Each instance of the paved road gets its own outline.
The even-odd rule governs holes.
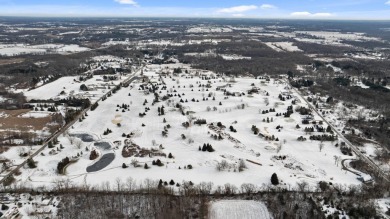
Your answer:
[[[291,86],[287,80],[284,80],[292,89],[297,95],[301,97],[314,112],[320,117],[321,117],[324,122],[332,128],[333,132],[337,134],[339,138],[343,140],[346,144],[346,145],[350,147],[358,157],[364,161],[377,173],[387,181],[389,182],[389,176],[375,163],[369,158],[360,151],[359,148],[352,144],[349,140],[345,138],[343,134],[341,133],[329,122],[327,120],[320,112],[318,112],[316,108],[302,96],[299,90]]]
[[[76,123],[85,113],[89,111],[91,107],[94,103],[92,105],[82,111],[74,120],[67,124],[59,130],[51,135],[50,137],[45,140],[41,148],[40,148],[35,152],[28,157],[20,164],[15,168],[7,174],[0,180],[0,184],[1,184],[10,176],[26,164],[28,159],[32,159],[39,154],[47,147],[49,142],[57,138],[58,137]],[[124,84],[129,84],[133,82],[135,80],[137,80],[141,77],[137,76],[136,76],[141,70],[140,68],[136,70],[134,74],[132,74],[121,83]],[[94,102],[96,103],[100,101],[103,97],[107,95],[107,93],[111,92],[116,88],[114,87],[104,95],[96,101]]]

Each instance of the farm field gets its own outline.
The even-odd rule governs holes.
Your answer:
[[[100,102],[97,108],[86,115],[84,120],[73,125],[69,131],[58,138],[59,143],[52,148],[47,148],[35,158],[37,168],[32,169],[26,168],[16,178],[17,182],[30,184],[35,187],[44,186],[54,186],[57,181],[68,180],[77,185],[87,184],[97,186],[106,181],[113,184],[119,180],[124,182],[130,178],[141,184],[146,178],[158,183],[158,179],[179,186],[184,181],[190,181],[197,184],[209,181],[214,189],[228,183],[236,187],[248,182],[260,188],[269,187],[271,175],[276,172],[281,187],[294,188],[303,181],[308,183],[307,189],[314,190],[320,181],[349,185],[361,183],[353,173],[341,169],[341,160],[354,158],[341,153],[340,148],[335,146],[339,141],[317,141],[309,139],[310,135],[323,135],[323,132],[304,132],[305,127],[313,127],[312,123],[307,125],[301,124],[304,117],[295,111],[301,107],[307,107],[283,80],[267,78],[230,78],[184,66],[188,73],[171,73],[177,65],[157,66],[147,66],[143,74],[143,78],[133,83],[130,87],[122,88],[106,100]],[[58,170],[58,162],[68,157],[70,161],[64,169]],[[321,125],[321,119],[314,116],[312,120]],[[294,112],[288,117],[283,116],[292,108]],[[297,141],[298,137],[306,138],[306,141]]]
[[[221,201],[212,202],[209,211],[209,217],[212,219],[233,219],[237,218],[256,219],[260,218],[265,219],[270,219],[272,218],[269,213],[266,206],[263,203],[254,201],[234,200],[225,200]]]

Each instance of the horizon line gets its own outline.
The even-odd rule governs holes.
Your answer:
[[[81,18],[87,18],[93,19],[97,18],[106,19],[118,18],[145,19],[151,18],[156,19],[156,18],[167,19],[187,19],[191,18],[204,19],[222,19],[245,20],[291,20],[326,21],[389,21],[390,23],[390,18],[386,19],[382,19],[352,18],[332,18],[326,17],[328,18],[317,18],[309,17],[311,18],[297,17],[294,18],[292,17],[236,17],[218,16],[220,17],[206,16],[173,16],[169,15],[165,16],[158,15],[154,16],[153,15],[143,16],[134,16],[116,15],[118,16],[112,15],[76,15],[72,16],[66,15],[0,15],[0,18],[60,18],[64,19]]]

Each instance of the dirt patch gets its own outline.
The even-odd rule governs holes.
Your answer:
[[[21,58],[14,58],[10,59],[0,59],[0,66],[3,65],[14,64],[23,62],[25,59]]]
[[[115,115],[115,117],[112,121],[112,123],[116,125],[121,123],[122,122],[122,118],[121,115],[117,115],[119,114]]]
[[[51,122],[51,116],[39,118],[25,118],[14,116],[9,116],[1,119],[0,124],[1,124],[0,128],[3,129],[19,129],[23,127],[26,128],[30,128],[36,130],[42,130],[47,124]]]
[[[36,118],[28,118],[18,117],[18,116],[28,112],[31,111],[28,109],[23,109],[19,110],[1,110],[0,113],[1,117],[0,122],[0,137],[3,136],[10,135],[6,133],[10,131],[11,130],[17,130],[21,132],[29,132],[27,131],[32,130],[36,131],[41,130],[48,126],[48,124],[52,122],[52,116],[50,115],[46,116],[48,117]],[[53,126],[53,130],[58,128],[54,127]]]

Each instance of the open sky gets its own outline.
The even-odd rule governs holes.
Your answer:
[[[275,0],[271,1],[255,0],[60,0],[0,0],[0,16],[109,16],[148,17],[236,17],[263,18],[275,18],[337,19],[383,19],[390,20],[390,0],[284,0]]]

